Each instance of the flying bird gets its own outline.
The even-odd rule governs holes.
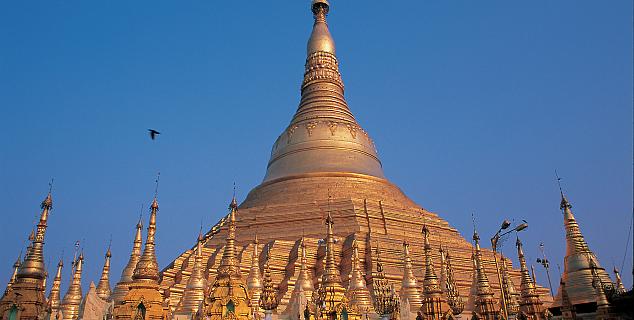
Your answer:
[[[155,140],[157,136],[158,135],[161,133],[153,129],[148,129],[149,134],[152,140]]]

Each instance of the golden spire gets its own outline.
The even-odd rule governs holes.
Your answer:
[[[498,313],[495,306],[494,298],[483,264],[481,250],[479,242],[480,240],[478,233],[474,230],[473,239],[475,243],[475,251],[474,255],[475,267],[475,274],[477,281],[475,303],[475,312],[481,317],[487,320],[496,319]]]
[[[60,298],[61,276],[62,276],[63,262],[61,258],[57,266],[57,271],[55,276],[53,282],[48,298],[48,304],[49,312],[52,314],[59,309],[61,303]]]
[[[316,52],[327,52],[335,55],[335,46],[333,38],[330,34],[326,20],[326,17],[329,11],[329,5],[328,1],[322,0],[312,1],[312,10],[315,20],[312,32],[307,45],[307,54],[309,55]]]
[[[302,235],[301,242],[301,250],[300,271],[295,285],[295,289],[303,291],[308,299],[310,299],[314,290],[313,282],[308,270],[308,266],[306,252],[306,248],[305,239]]]
[[[45,277],[45,269],[43,253],[43,248],[49,213],[52,208],[52,196],[50,190],[47,196],[42,202],[41,207],[42,211],[40,217],[39,223],[37,225],[37,232],[29,237],[31,243],[26,253],[25,258],[18,271],[17,276],[17,282],[24,278],[33,279],[43,281]]]
[[[441,245],[440,251],[442,264],[442,268],[444,271],[445,276],[445,280],[441,282],[441,288],[446,296],[447,298],[447,302],[452,310],[454,315],[458,315],[462,313],[464,309],[465,304],[460,296],[457,285],[455,281],[454,273],[449,252],[445,251]]]
[[[130,257],[128,262],[124,268],[121,274],[120,280],[116,285],[113,294],[113,299],[116,304],[120,303],[124,298],[126,294],[129,290],[128,284],[133,281],[132,277],[136,266],[140,258],[141,253],[142,241],[142,229],[143,227],[142,222],[140,217],[136,227],[136,232]]]
[[[391,318],[392,315],[399,310],[399,301],[398,297],[395,293],[393,288],[385,277],[380,257],[380,249],[377,242],[376,255],[376,272],[373,276],[373,296],[374,298],[373,305],[376,312],[382,319],[386,319]]]
[[[409,243],[407,241],[403,241],[403,277],[402,284],[400,292],[400,297],[401,301],[407,300],[410,305],[411,306],[417,309],[421,307],[423,302],[417,281],[417,280],[413,273],[412,263],[410,255]]]
[[[334,221],[329,211],[326,220],[327,232],[327,236],[325,240],[326,250],[325,268],[322,276],[322,280],[319,289],[319,303],[325,310],[326,314],[330,314],[345,298],[345,289],[342,285],[338,267],[335,261],[334,245],[335,243],[333,228]]]
[[[507,311],[509,316],[516,315],[519,311],[520,306],[519,305],[518,294],[508,271],[507,263],[505,258],[501,255],[501,262],[502,262],[500,270],[502,278],[502,290],[504,290],[505,302],[507,307]],[[500,304],[504,303],[500,298]]]
[[[276,309],[279,303],[277,296],[277,292],[273,284],[269,262],[270,252],[267,248],[267,254],[264,266],[264,277],[263,290],[260,299],[259,303],[260,307],[266,311],[266,312],[270,312]]]
[[[338,66],[334,41],[330,34],[326,20],[330,7],[327,0],[313,0],[310,7],[314,17],[313,29],[307,45],[307,54],[304,77],[301,87],[301,99],[296,112],[290,124],[277,140],[273,147],[264,182],[284,177],[308,173],[355,173],[384,178],[380,161],[372,141],[356,121],[348,106],[344,96],[344,86]],[[355,157],[347,156],[351,152],[355,153]]]
[[[615,275],[615,287],[617,291],[622,293],[627,291],[622,282],[619,270],[614,265],[613,271]]]
[[[204,273],[202,250],[203,237],[200,231],[197,241],[197,245],[195,255],[195,259],[192,272],[186,286],[182,300],[176,313],[181,313],[189,315],[195,315],[198,311],[205,297],[206,281]]]
[[[220,265],[218,269],[218,273],[230,277],[241,278],[241,272],[236,259],[237,253],[235,245],[236,233],[236,216],[238,205],[235,197],[233,197],[229,207],[230,211],[229,217],[228,234],[226,238],[226,243]]]
[[[251,265],[249,274],[247,278],[247,287],[249,291],[250,302],[250,306],[253,313],[258,312],[259,308],[259,302],[262,291],[262,284],[259,263],[259,244],[258,239],[256,233],[253,245],[253,251],[251,257]]]
[[[575,290],[568,290],[569,299],[573,305],[596,302],[598,298],[596,292],[592,286],[593,277],[590,261],[596,266],[596,271],[600,279],[605,283],[611,282],[608,274],[600,265],[596,257],[589,247],[582,234],[576,219],[571,210],[572,206],[562,191],[560,191],[561,199],[560,205],[564,218],[564,225],[566,233],[566,255],[564,258],[564,271],[562,276],[566,285],[575,284]],[[561,306],[561,296],[558,292],[552,307],[557,307]]]
[[[157,198],[155,196],[151,205],[151,210],[147,232],[147,237],[143,253],[140,258],[136,266],[132,277],[135,282],[137,281],[158,283],[159,278],[158,265],[155,253],[156,214],[159,209]]]
[[[445,316],[446,312],[451,311],[446,299],[443,295],[441,287],[439,285],[437,276],[434,267],[432,255],[432,247],[429,240],[429,228],[424,224],[422,230],[424,242],[425,268],[425,274],[423,284],[423,301],[420,309],[425,319],[433,320],[440,319]]]
[[[13,265],[13,271],[10,279],[5,290],[5,295],[10,290],[12,285],[15,283],[17,276],[18,270],[21,264],[21,252],[17,259]]]
[[[523,251],[523,246],[518,236],[516,243],[520,267],[521,276],[520,295],[520,312],[529,317],[529,318],[540,317],[544,310],[539,295],[536,291],[535,285],[529,273]]]
[[[348,287],[347,293],[349,304],[354,307],[363,315],[370,313],[372,309],[372,302],[369,290],[367,288],[365,279],[361,269],[362,267],[359,256],[358,247],[358,243],[356,239],[353,239],[352,247],[353,251],[352,258],[352,265]]]
[[[222,258],[218,268],[216,277],[210,289],[210,294],[206,300],[205,310],[203,310],[204,317],[214,320],[226,319],[227,317],[241,319],[247,319],[253,315],[249,306],[249,302],[248,289],[242,278],[239,264],[236,257],[235,237],[236,235],[236,217],[238,205],[234,195],[229,207],[230,209],[228,224],[228,230]]]
[[[109,246],[105,255],[105,260],[102,271],[102,274],[96,289],[97,296],[104,300],[109,300],[111,293],[109,278],[110,267],[111,253],[110,246]]]
[[[84,258],[82,252],[74,263],[74,272],[71,283],[65,295],[61,306],[62,310],[63,320],[74,320],[78,318],[80,310],[80,306],[82,299],[82,294],[81,281],[83,266],[83,262]]]

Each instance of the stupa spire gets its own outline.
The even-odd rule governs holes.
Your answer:
[[[395,294],[393,286],[388,283],[390,282],[386,279],[380,256],[380,249],[377,242],[376,253],[376,272],[374,273],[372,278],[373,282],[373,305],[376,312],[382,320],[391,319],[393,314],[398,311],[400,305],[398,296]]]
[[[337,311],[335,309],[345,298],[345,289],[342,285],[339,270],[335,260],[335,254],[334,249],[335,245],[335,241],[333,229],[334,221],[329,211],[325,222],[326,228],[326,237],[325,241],[326,249],[326,255],[324,271],[322,275],[321,284],[319,288],[319,305],[325,308],[324,313],[330,314]]]
[[[111,251],[110,244],[105,255],[105,259],[100,280],[96,288],[96,292],[99,297],[104,300],[109,300],[110,298],[111,292],[109,278],[110,269]]]
[[[236,218],[238,206],[234,195],[229,207],[230,211],[229,215],[227,233],[222,259],[218,268],[216,277],[210,289],[210,294],[206,300],[203,316],[213,320],[217,320],[229,318],[246,319],[252,316],[247,286],[243,279],[237,257],[235,244],[236,238]]]
[[[122,271],[121,276],[119,281],[116,285],[112,296],[115,303],[116,304],[120,303],[124,298],[126,294],[129,290],[129,283],[133,281],[132,277],[137,264],[140,258],[142,245],[143,244],[142,237],[142,229],[143,227],[141,217],[139,217],[139,221],[136,225],[136,231],[132,249],[128,262]]]
[[[249,274],[246,280],[249,292],[250,302],[250,306],[253,314],[259,312],[259,301],[262,291],[262,281],[259,264],[259,243],[258,238],[256,233],[253,245],[253,249],[251,257],[251,265]]]
[[[59,311],[61,303],[60,296],[61,278],[62,276],[63,262],[61,258],[57,266],[57,271],[55,276],[53,282],[48,298],[48,310],[49,314],[54,315]],[[52,316],[51,319],[55,319]]]
[[[307,44],[307,55],[304,76],[301,86],[301,98],[298,108],[289,125],[276,141],[272,151],[264,181],[268,181],[310,173],[364,174],[384,179],[382,167],[373,143],[365,131],[359,126],[349,108],[344,95],[344,86],[338,65],[338,60],[335,54],[335,43],[330,33],[326,18],[331,9],[327,0],[313,0],[311,5],[314,21],[312,31]],[[355,157],[349,156],[352,151]]]
[[[29,238],[31,242],[25,256],[25,258],[19,269],[16,277],[18,280],[22,278],[35,279],[43,282],[46,273],[43,253],[43,249],[45,236],[49,214],[52,209],[52,196],[50,190],[46,197],[42,202],[40,207],[42,209],[37,227],[36,232],[31,234]]]
[[[134,282],[138,281],[157,283],[159,278],[157,258],[155,252],[155,241],[157,214],[159,207],[156,194],[151,205],[151,209],[147,231],[147,236],[143,252],[134,270],[132,278]]]
[[[83,262],[84,260],[83,253],[82,252],[74,263],[74,273],[72,278],[71,283],[63,299],[61,308],[62,310],[63,320],[74,320],[78,318],[80,311],[80,306],[82,299],[82,295],[81,280],[83,268]]]
[[[519,297],[509,273],[506,259],[501,255],[501,262],[500,271],[502,278],[502,289],[504,290],[505,302],[507,307],[507,311],[510,317],[516,315],[519,311],[520,306],[518,297]],[[502,304],[502,301],[500,297],[500,304]]]
[[[498,312],[496,306],[493,293],[490,286],[483,263],[480,245],[480,238],[476,230],[474,230],[473,238],[475,250],[474,252],[475,270],[475,275],[477,282],[476,286],[475,311],[480,317],[486,320],[492,320],[497,319]]]
[[[226,272],[235,273],[235,276],[241,277],[240,269],[235,267],[237,265],[236,256],[237,258],[237,253],[235,245],[236,235],[236,216],[238,205],[234,195],[231,202],[229,207],[230,211],[229,218],[228,231],[226,239],[226,242],[218,272]]]
[[[572,206],[565,194],[560,190],[561,201],[560,206],[563,215],[566,241],[566,254],[564,258],[564,271],[562,275],[563,280],[569,288],[567,293],[572,304],[575,305],[586,303],[595,303],[599,297],[592,286],[593,270],[591,266],[591,262],[595,267],[597,275],[603,282],[607,283],[611,281],[608,274],[600,264],[596,256],[590,249],[581,231],[578,223],[572,211]],[[561,296],[561,292],[558,292],[553,304],[554,308],[562,305]],[[575,290],[571,290],[573,283]]]
[[[459,293],[457,285],[455,279],[453,267],[451,263],[451,256],[448,251],[444,250],[441,245],[440,253],[443,264],[443,268],[445,275],[445,280],[441,282],[441,287],[443,291],[447,298],[447,302],[451,308],[454,315],[458,315],[462,313],[465,307],[465,303]]]
[[[270,254],[269,247],[267,247],[267,253],[265,262],[264,267],[264,273],[263,290],[260,299],[259,304],[261,308],[265,310],[266,315],[265,319],[270,320],[272,312],[276,309],[279,303],[277,296],[277,291],[273,284],[269,262]]]
[[[520,312],[530,319],[540,319],[544,318],[543,313],[543,305],[536,290],[536,287],[529,273],[524,255],[522,243],[518,237],[516,241],[519,262],[520,264],[521,279],[520,292]]]
[[[613,272],[615,276],[615,287],[617,291],[618,292],[622,293],[627,291],[627,289],[625,288],[621,278],[619,270],[614,265]]]
[[[349,304],[354,307],[363,315],[369,314],[372,309],[372,302],[370,293],[367,288],[365,279],[362,273],[362,267],[359,256],[358,243],[357,239],[353,239],[352,248],[353,251],[352,256],[352,265],[347,293]]]
[[[201,231],[198,236],[193,269],[184,292],[182,300],[176,312],[178,314],[184,314],[193,317],[198,311],[204,299],[204,292],[206,288],[206,281],[204,273],[203,264],[202,248],[203,238]]]
[[[14,261],[13,267],[13,271],[9,281],[5,290],[5,295],[10,290],[12,285],[15,283],[17,276],[18,270],[21,264],[21,252],[20,254],[15,262]]]
[[[446,313],[452,311],[448,304],[446,299],[438,282],[438,278],[435,271],[432,254],[432,247],[429,240],[430,233],[427,225],[424,225],[422,229],[424,244],[425,266],[425,274],[423,284],[423,298],[422,305],[420,309],[424,319],[433,320],[442,319]]]
[[[409,242],[405,240],[403,243],[403,278],[400,293],[400,300],[403,301],[407,300],[410,306],[416,309],[420,308],[423,302],[417,281],[416,277],[414,276],[413,271],[412,262],[410,254],[410,246]]]

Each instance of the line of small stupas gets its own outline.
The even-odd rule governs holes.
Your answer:
[[[353,244],[352,268],[348,287],[344,288],[335,256],[334,220],[328,212],[325,237],[320,243],[326,250],[322,276],[316,287],[310,275],[313,266],[307,265],[305,240],[301,239],[301,258],[299,275],[286,310],[276,310],[279,304],[276,284],[272,280],[267,249],[263,270],[259,270],[260,250],[256,235],[248,276],[244,276],[237,261],[236,230],[237,203],[234,196],[229,207],[230,211],[222,227],[228,229],[221,262],[214,281],[206,280],[202,254],[203,235],[199,234],[193,270],[181,300],[172,309],[159,286],[160,275],[155,253],[155,239],[158,202],[155,195],[152,203],[145,245],[142,251],[142,223],[137,223],[131,256],[116,286],[111,290],[109,278],[111,251],[107,249],[102,274],[97,286],[92,283],[87,294],[82,295],[83,252],[73,259],[70,285],[62,300],[60,291],[63,263],[60,259],[48,297],[45,297],[47,274],[44,264],[44,240],[53,199],[50,192],[41,205],[42,211],[36,232],[29,235],[30,242],[24,259],[18,258],[13,267],[13,273],[0,302],[0,319],[61,319],[65,320],[132,319],[305,319],[427,319],[431,320],[465,318],[490,320],[505,319],[502,304],[511,319],[577,319],[581,316],[575,308],[591,302],[597,305],[591,316],[596,319],[620,319],[610,300],[626,291],[615,268],[616,281],[611,281],[586,243],[571,210],[571,205],[563,194],[561,204],[566,229],[567,251],[561,283],[555,301],[561,301],[561,307],[549,310],[540,299],[534,279],[530,274],[519,237],[516,242],[522,282],[518,291],[507,273],[506,259],[502,258],[501,273],[505,300],[495,298],[482,262],[479,234],[474,231],[472,288],[468,293],[457,292],[450,254],[444,247],[433,248],[429,241],[429,230],[423,226],[424,278],[420,286],[414,275],[407,241],[403,243],[403,278],[400,292],[396,292],[394,286],[383,273],[378,242],[376,268],[371,283],[367,284],[361,268],[357,244]],[[440,262],[434,261],[432,250],[440,250]],[[571,303],[571,295],[577,303]]]

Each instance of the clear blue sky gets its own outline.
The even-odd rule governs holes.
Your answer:
[[[52,176],[55,180],[54,203],[44,251],[52,269],[64,249],[67,264],[75,241],[83,239],[86,259],[85,290],[91,280],[97,281],[108,241],[112,234],[113,286],[129,256],[133,230],[143,203],[146,209],[153,194],[156,171],[161,172],[157,242],[161,268],[194,243],[201,221],[206,229],[225,214],[235,180],[240,199],[262,180],[272,144],[288,123],[297,105],[305,55],[305,45],[313,22],[307,1],[8,1],[0,3],[0,96],[0,286],[7,282],[13,261],[25,244]],[[439,213],[468,238],[471,234],[471,212],[475,210],[480,234],[490,236],[503,218],[527,219],[531,226],[523,235],[528,257],[534,262],[540,240],[545,243],[555,273],[564,255],[564,235],[554,171],[557,167],[587,241],[608,270],[622,262],[632,210],[632,86],[632,2],[625,0],[601,1],[397,1],[333,1],[329,22],[336,41],[349,104],[361,124],[374,137],[387,175],[421,206]],[[627,286],[631,285],[631,245],[624,271]],[[164,132],[156,142],[148,140],[146,129],[152,127]],[[510,241],[503,251],[515,257]],[[540,270],[538,282],[547,284]]]

